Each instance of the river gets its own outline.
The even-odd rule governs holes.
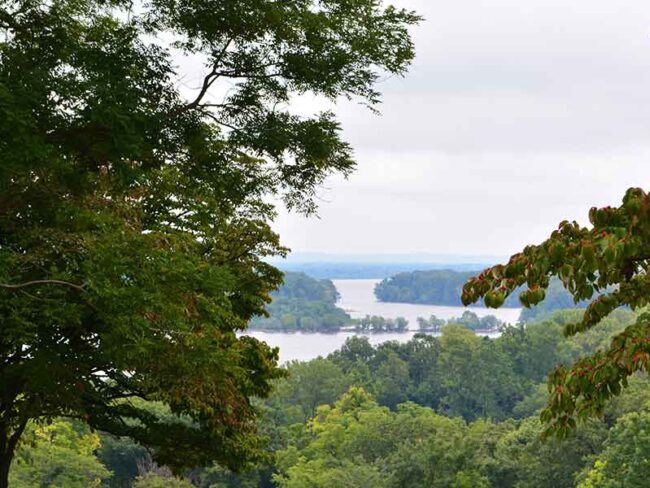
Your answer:
[[[461,316],[464,310],[471,310],[480,317],[491,314],[507,323],[516,323],[522,309],[516,308],[490,309],[478,307],[467,308],[461,307],[378,302],[374,294],[374,286],[381,280],[377,279],[344,279],[342,280],[332,280],[340,295],[337,305],[345,310],[354,318],[360,318],[366,315],[376,315],[389,318],[405,317],[409,322],[409,330],[402,333],[380,333],[364,334],[373,345],[393,340],[406,343],[417,331],[417,318],[434,315],[439,318],[448,319]],[[268,343],[269,345],[280,348],[280,362],[299,360],[303,361],[326,355],[340,348],[348,337],[361,334],[353,331],[342,331],[334,333],[321,333],[248,331],[247,334]]]

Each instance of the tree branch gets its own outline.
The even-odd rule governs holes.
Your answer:
[[[204,115],[208,117],[218,124],[228,128],[234,131],[239,131],[243,130],[242,128],[234,126],[224,122],[219,119],[213,114],[206,110],[202,110],[203,116]]]
[[[7,443],[8,451],[9,452],[13,453],[16,447],[18,442],[24,431],[26,427],[28,420],[27,418],[22,418],[19,423],[12,435],[9,438]]]
[[[50,279],[44,279],[42,280],[35,280],[17,284],[12,284],[0,283],[0,288],[11,290],[18,290],[27,287],[41,285],[47,285],[49,284],[63,286],[71,288],[81,292],[86,292],[84,285],[80,285],[66,281],[62,280]]]
[[[169,117],[175,116],[198,107],[210,87],[219,76],[218,69],[220,62],[234,39],[230,38],[226,43],[216,58],[215,58],[213,66],[210,72],[205,76],[199,93],[194,100],[169,113]]]

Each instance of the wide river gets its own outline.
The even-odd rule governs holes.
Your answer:
[[[340,299],[337,305],[345,310],[354,318],[360,318],[366,315],[376,315],[389,318],[405,317],[409,322],[409,330],[402,333],[380,333],[364,334],[372,345],[392,340],[406,343],[417,331],[417,318],[434,316],[444,319],[460,317],[465,310],[471,310],[480,317],[491,314],[507,323],[517,323],[521,309],[517,308],[490,309],[478,307],[467,308],[459,307],[378,302],[374,294],[374,286],[381,280],[375,279],[343,279],[345,280],[332,280],[340,295]],[[280,362],[295,360],[307,360],[326,355],[340,348],[348,337],[360,334],[353,331],[342,331],[335,333],[309,333],[297,332],[293,333],[254,331],[248,331],[247,335],[255,337],[266,342],[272,346],[280,348]]]

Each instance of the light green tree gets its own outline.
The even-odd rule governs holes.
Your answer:
[[[650,413],[647,406],[643,411],[629,413],[619,418],[615,425],[610,432],[603,451],[599,454],[590,470],[586,472],[584,478],[579,485],[580,488],[638,488],[647,487],[650,476]]]
[[[16,454],[16,460],[13,464],[9,478],[10,486],[14,488],[50,487],[55,488],[77,488],[98,487],[111,476],[110,472],[93,454],[100,444],[100,439],[97,433],[92,433],[83,423],[57,419],[49,424],[28,424]]]

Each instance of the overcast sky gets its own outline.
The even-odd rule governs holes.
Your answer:
[[[304,217],[282,213],[275,226],[288,246],[299,252],[358,253],[422,253],[480,255],[510,255],[529,243],[541,242],[564,218],[585,222],[590,206],[617,205],[629,186],[650,187],[650,2],[638,0],[452,0],[400,0],[392,3],[417,10],[427,19],[413,31],[418,56],[406,77],[389,79],[380,85],[384,101],[379,118],[357,104],[344,103],[337,107],[346,139],[354,146],[359,168],[349,180],[333,179],[321,192],[320,219]]]

